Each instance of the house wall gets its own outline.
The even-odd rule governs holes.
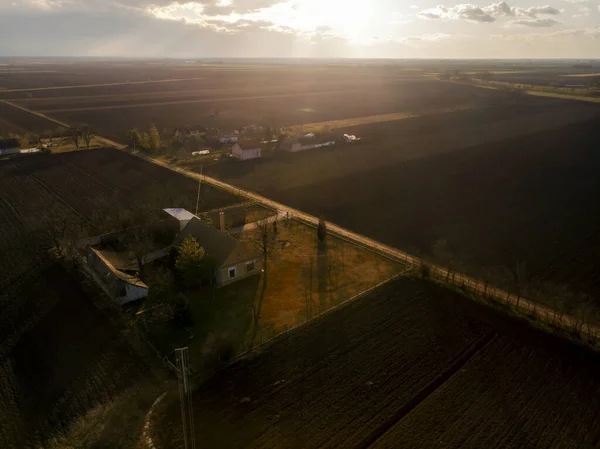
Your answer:
[[[124,282],[125,286],[125,295],[123,296],[117,297],[117,302],[121,305],[143,298],[148,297],[148,289],[130,284]]]
[[[236,264],[223,267],[217,270],[217,274],[216,278],[218,286],[224,286],[249,277],[255,275],[260,274],[262,268],[262,264],[260,259],[252,259],[246,261],[240,262]],[[236,275],[233,279],[229,277],[229,269],[236,268]],[[254,264],[254,269],[251,271],[247,271],[247,266],[250,262]]]
[[[236,158],[242,160],[247,160],[261,157],[262,149],[258,148],[254,149],[248,149],[244,150],[240,145],[236,143],[232,149],[232,155]]]
[[[17,147],[15,148],[0,149],[0,155],[15,154],[20,152],[20,148]]]

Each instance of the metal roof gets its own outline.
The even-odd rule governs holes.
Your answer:
[[[164,211],[175,218],[180,221],[187,221],[191,220],[194,216],[195,215],[183,208],[167,208],[162,210],[164,210]]]

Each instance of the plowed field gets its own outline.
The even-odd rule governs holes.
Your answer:
[[[597,447],[599,435],[600,403],[598,399],[600,364],[598,357],[507,319],[440,288],[414,281],[400,280],[298,331],[283,337],[251,358],[238,361],[201,386],[194,395],[196,439],[208,447],[233,448],[282,448],[453,447],[520,448]],[[176,399],[156,419],[155,434],[166,448],[178,447],[180,409]]]

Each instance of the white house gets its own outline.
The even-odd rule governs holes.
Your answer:
[[[18,139],[10,138],[12,139],[0,139],[0,155],[15,154],[20,152],[20,144]]]
[[[232,148],[232,156],[238,159],[242,160],[246,160],[258,158],[262,157],[262,149],[259,141],[248,141],[244,142],[236,142]]]

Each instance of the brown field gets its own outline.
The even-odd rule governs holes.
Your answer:
[[[69,124],[89,123],[101,135],[124,143],[128,128],[147,128],[153,123],[167,136],[173,128],[196,124],[228,130],[253,123],[271,126],[326,125],[363,138],[359,143],[293,154],[277,153],[259,160],[213,162],[204,166],[204,173],[246,188],[401,249],[414,252],[484,280],[572,312],[600,299],[600,271],[596,266],[600,235],[599,182],[600,109],[598,105],[435,80],[429,73],[490,71],[494,81],[538,85],[573,82],[561,75],[591,73],[576,83],[590,81],[599,68],[579,69],[572,64],[450,61],[243,64],[192,64],[137,62],[40,63],[37,73],[0,73],[0,97]],[[599,447],[600,404],[597,397],[600,362],[596,356],[466,301],[456,294],[422,282],[401,280],[268,344],[258,353],[221,370],[195,393],[197,440],[209,447],[544,447]],[[39,308],[31,299],[45,286],[42,274],[40,289],[27,295],[28,274],[46,273],[48,238],[43,229],[44,213],[73,219],[91,233],[110,225],[120,211],[140,205],[194,207],[197,183],[112,149],[66,153],[0,161],[0,289],[8,290],[0,324],[4,355],[0,406],[10,419],[0,446],[6,446],[31,418],[31,432],[39,428],[42,438],[93,406],[97,398],[119,393],[140,368],[117,343],[105,360],[92,341],[70,348],[54,314],[31,345],[19,346],[60,295],[40,295]],[[200,343],[225,327],[231,334],[243,334],[249,321],[248,304],[244,296],[221,288],[210,300],[193,303]],[[303,263],[299,248],[282,262],[265,316],[277,330],[301,319],[297,291],[302,281],[285,270]],[[0,133],[34,131],[56,126],[43,118],[0,103]],[[181,446],[179,406],[173,398],[156,421],[156,435],[166,449]],[[100,373],[97,386],[82,389],[58,382],[56,391],[43,389],[44,382],[60,377],[70,361],[82,359],[81,373]],[[20,387],[21,366],[33,366],[51,374],[26,379],[43,398],[40,416],[35,414],[33,397]],[[360,280],[351,270],[339,290],[311,291],[326,300],[322,310],[337,304],[336,295],[349,296]],[[241,199],[218,190],[206,189],[201,211],[236,203]],[[27,362],[19,348],[39,347],[49,334],[50,350]],[[374,276],[373,260],[354,254],[353,264]],[[55,421],[43,422],[42,413],[59,408],[73,413],[51,415]],[[101,335],[105,328],[89,318],[90,337]],[[75,385],[95,381],[93,376],[73,374]],[[511,270],[518,264],[525,267],[519,286]],[[74,304],[80,288],[73,285],[66,301]],[[14,71],[30,72],[31,65],[15,65]],[[215,315],[223,327],[210,328]],[[38,359],[54,356],[65,364]]]
[[[243,359],[220,371],[199,387],[194,396],[196,439],[207,447],[234,448],[283,448],[454,447],[458,448],[597,447],[600,437],[600,403],[596,394],[599,387],[600,360],[597,355],[562,342],[468,301],[456,294],[419,281],[400,280],[311,324],[303,329],[288,334],[256,354]],[[175,393],[154,420],[154,436],[165,449],[181,446],[180,407]]]

